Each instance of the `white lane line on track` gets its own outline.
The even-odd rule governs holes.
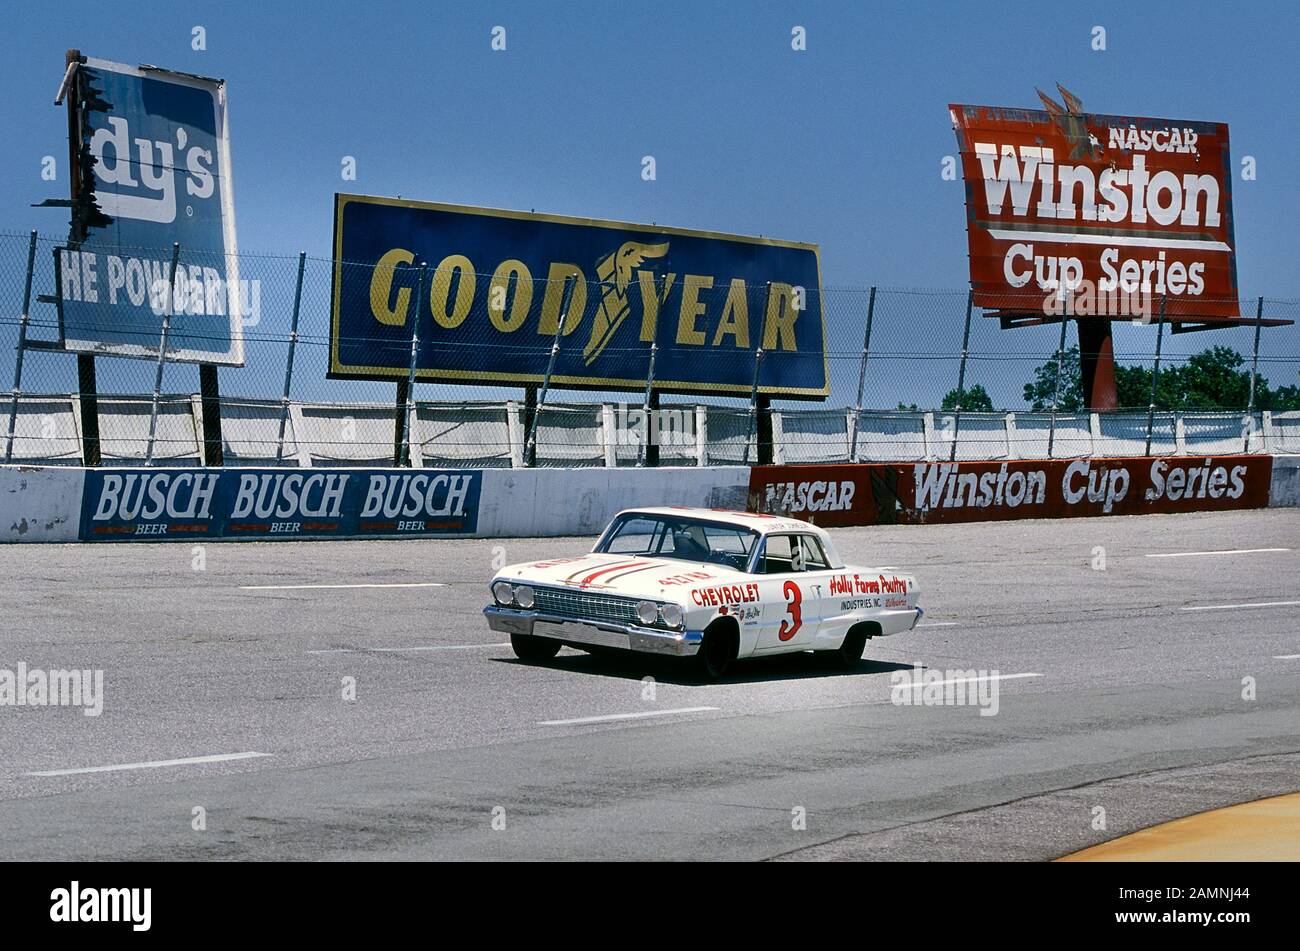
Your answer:
[[[239,753],[221,754],[113,765],[29,772],[24,775],[38,777],[53,777],[71,775],[155,768],[234,761],[273,756],[273,754],[249,751]]]
[[[399,588],[446,587],[445,583],[424,582],[426,583],[358,583],[336,584],[302,584],[280,585],[254,585],[240,586],[240,590],[252,591],[271,590],[331,589]]]
[[[952,684],[988,682],[1017,679],[1043,677],[1042,673],[1025,673],[989,675],[970,678],[958,678],[935,681],[930,683],[918,682],[891,685],[891,690],[919,689],[924,687],[941,686]]]
[[[711,706],[690,707],[660,710],[606,715],[568,719],[538,721],[536,725],[549,726],[575,725],[607,722],[699,712],[717,711],[719,708]]]
[[[1289,655],[1274,655],[1272,659],[1285,660],[1289,660],[1300,659],[1300,654],[1291,654]]]
[[[1292,548],[1259,548],[1255,549],[1223,550],[1190,551],[1186,552],[1156,553],[1144,554],[1148,558],[1173,558],[1199,556],[1234,555],[1240,554],[1261,553],[1290,552]]]
[[[957,626],[958,622],[921,622],[916,625],[918,628],[923,627],[942,627]]]
[[[1300,601],[1277,601],[1275,602],[1261,602],[1203,606],[1184,606],[1179,609],[1183,611],[1208,611],[1268,607],[1296,606],[1300,605]]]
[[[502,642],[498,643],[459,645],[437,645],[406,647],[370,648],[347,648],[319,649],[304,651],[308,654],[360,653],[387,652],[413,652],[451,650],[466,650],[496,648],[502,648],[510,646],[510,642]]]

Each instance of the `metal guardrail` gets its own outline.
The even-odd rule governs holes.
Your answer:
[[[843,409],[772,409],[772,461],[785,464],[863,461],[981,460],[1162,455],[1300,452],[1300,413],[985,413],[957,412],[866,411]],[[525,467],[530,437],[521,402],[410,402],[400,432],[389,403],[327,404],[288,400],[226,399],[222,401],[224,466],[391,465],[395,438],[401,440],[411,467]],[[698,466],[745,463],[760,458],[751,414],[748,409],[704,404],[672,404],[647,412],[639,404],[550,404],[539,407],[534,421],[537,466],[645,466],[648,444],[659,448],[659,465]],[[204,401],[201,395],[142,395],[100,397],[102,463],[118,465],[192,465],[204,462]],[[15,464],[81,465],[85,462],[79,400],[76,394],[23,394],[18,402],[11,457]]]

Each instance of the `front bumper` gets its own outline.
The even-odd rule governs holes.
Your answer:
[[[490,628],[498,632],[544,637],[572,644],[604,647],[673,656],[694,656],[698,651],[704,635],[698,631],[666,631],[605,621],[581,620],[545,614],[537,611],[490,605],[483,610]]]

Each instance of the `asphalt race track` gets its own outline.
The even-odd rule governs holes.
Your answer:
[[[0,859],[861,859],[1052,858],[1182,815],[1300,788],[1300,510],[1251,512],[832,530],[847,560],[918,574],[927,618],[915,632],[869,643],[861,670],[837,675],[804,654],[739,665],[723,685],[692,685],[667,661],[615,660],[566,651],[546,667],[521,664],[480,616],[494,564],[584,552],[592,539],[207,544],[199,562],[190,544],[3,547],[0,551],[0,667],[104,669],[103,715],[89,718],[78,708],[0,706]],[[890,673],[916,664],[998,678],[998,715],[982,717],[976,707],[891,704]]]

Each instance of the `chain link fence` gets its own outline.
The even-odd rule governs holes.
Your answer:
[[[501,345],[502,327],[567,348],[591,346],[581,308],[569,326],[542,302],[562,296],[544,280],[506,282],[499,298],[490,293],[501,278],[491,275],[457,276],[429,273],[418,362],[463,370],[455,381],[416,381],[408,390],[411,341],[349,339],[341,342],[392,374],[384,379],[330,379],[331,284],[337,267],[359,267],[310,256],[240,254],[239,285],[214,299],[202,272],[225,273],[215,256],[180,251],[168,351],[214,338],[232,305],[243,315],[244,365],[219,369],[219,397],[206,393],[197,364],[100,355],[93,363],[97,405],[88,403],[77,357],[57,347],[61,270],[57,253],[64,240],[0,233],[0,376],[9,398],[0,405],[0,446],[9,462],[81,465],[96,427],[103,464],[197,464],[209,457],[204,441],[219,414],[222,458],[225,465],[345,465],[554,466],[701,465],[775,461],[959,459],[1227,451],[1300,451],[1300,328],[1243,326],[1192,334],[1116,320],[1113,335],[1120,408],[1114,413],[1088,413],[1081,404],[1077,321],[1067,322],[1063,349],[1060,322],[1004,329],[995,311],[969,307],[967,291],[852,287],[816,288],[825,322],[826,353],[791,353],[779,327],[767,326],[768,288],[746,288],[744,301],[726,301],[727,285],[699,289],[699,301],[710,316],[743,306],[751,321],[704,318],[681,329],[677,312],[661,315],[679,327],[677,341],[654,349],[631,328],[601,358],[623,369],[624,390],[582,390],[532,372],[538,344]],[[767,415],[749,385],[737,384],[708,397],[676,394],[662,369],[704,353],[726,379],[770,383],[763,350],[797,362],[830,390],[824,401],[773,399]],[[95,274],[96,294],[148,295],[161,272]],[[486,385],[470,369],[488,346],[497,348],[493,366],[529,369],[517,386]],[[1242,315],[1300,319],[1300,301],[1267,298],[1240,301]],[[599,302],[609,282],[565,289],[571,301]],[[140,347],[159,352],[162,318],[155,330],[138,334]],[[171,248],[141,255],[165,263]],[[31,293],[23,323],[29,252]]]

